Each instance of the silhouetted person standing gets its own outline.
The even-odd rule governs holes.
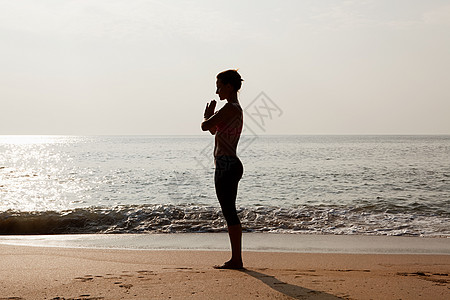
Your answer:
[[[220,100],[225,100],[228,102],[219,111],[215,112],[216,101],[212,100],[206,107],[204,114],[204,120],[201,125],[203,131],[209,130],[215,137],[214,157],[215,161],[215,174],[214,178],[216,193],[224,216],[227,224],[232,252],[232,256],[230,260],[226,262],[221,266],[215,266],[215,268],[222,269],[239,269],[243,268],[242,254],[242,227],[236,209],[236,200],[238,188],[238,184],[243,174],[243,166],[236,153],[237,147],[243,126],[243,111],[238,100],[238,94],[243,80],[236,70],[228,70],[218,74],[216,84],[217,88],[216,92],[219,96]]]

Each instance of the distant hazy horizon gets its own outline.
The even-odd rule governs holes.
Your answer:
[[[266,1],[228,1],[226,5],[218,1],[100,0],[62,1],[0,0],[0,98],[1,104],[0,135],[202,135],[200,124],[206,102],[215,99],[215,75],[225,69],[238,68],[244,80],[239,100],[246,111],[246,123],[252,135],[450,135],[450,2],[442,0],[422,1],[418,0]]]
[[[113,136],[120,137],[159,137],[163,138],[170,137],[191,138],[207,137],[211,135],[203,133],[198,133],[196,134],[83,134],[85,135],[79,134],[0,134],[0,143],[7,143],[17,138],[18,143],[33,143],[33,139],[37,140],[55,137],[115,137]],[[291,136],[306,137],[340,137],[338,136],[347,137],[388,137],[422,137],[434,137],[432,136],[438,137],[440,136],[445,137],[450,136],[450,134],[438,134],[440,133],[432,134],[403,134],[401,133],[397,134],[393,133],[389,134],[271,134],[261,133],[259,134],[251,134],[251,136],[256,138],[261,137],[287,137]],[[247,136],[244,132],[241,136]]]

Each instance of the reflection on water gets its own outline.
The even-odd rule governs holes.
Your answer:
[[[98,206],[137,205],[154,203],[176,203],[187,201],[192,202],[193,198],[206,199],[201,193],[201,187],[208,191],[209,199],[214,198],[214,190],[210,181],[204,182],[207,175],[192,156],[196,154],[205,146],[196,139],[186,138],[176,139],[169,137],[91,137],[69,136],[0,136],[0,212],[10,209],[24,211],[64,210],[80,207]]]
[[[0,136],[0,187],[1,197],[0,210],[12,209],[24,211],[59,210],[69,208],[71,202],[78,198],[83,198],[83,192],[85,188],[77,175],[76,168],[73,164],[73,158],[68,151],[63,150],[73,146],[73,144],[82,142],[86,139],[82,137],[52,136]]]
[[[55,136],[33,135],[8,135],[6,136],[0,136],[0,144],[13,145],[25,145],[46,144],[50,144],[58,142],[62,142],[62,140],[67,140],[67,137],[61,136]]]

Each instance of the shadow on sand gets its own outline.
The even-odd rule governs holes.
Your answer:
[[[310,299],[339,300],[344,299],[333,295],[325,293],[326,292],[317,291],[294,285],[278,280],[276,277],[248,269],[245,269],[241,271],[259,280],[271,288],[287,296],[291,297],[295,299]]]

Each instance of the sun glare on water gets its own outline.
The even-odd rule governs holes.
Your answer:
[[[35,144],[49,144],[54,143],[60,140],[61,136],[38,135],[3,135],[1,136],[0,137],[0,144],[14,144],[18,145]]]
[[[71,145],[81,139],[81,137],[44,135],[0,135],[0,212],[11,209],[21,211],[38,211],[67,209],[72,201],[78,200],[78,196],[82,197],[83,186],[79,182],[79,178],[74,174],[80,171],[72,164]],[[72,170],[65,174],[65,169]]]

